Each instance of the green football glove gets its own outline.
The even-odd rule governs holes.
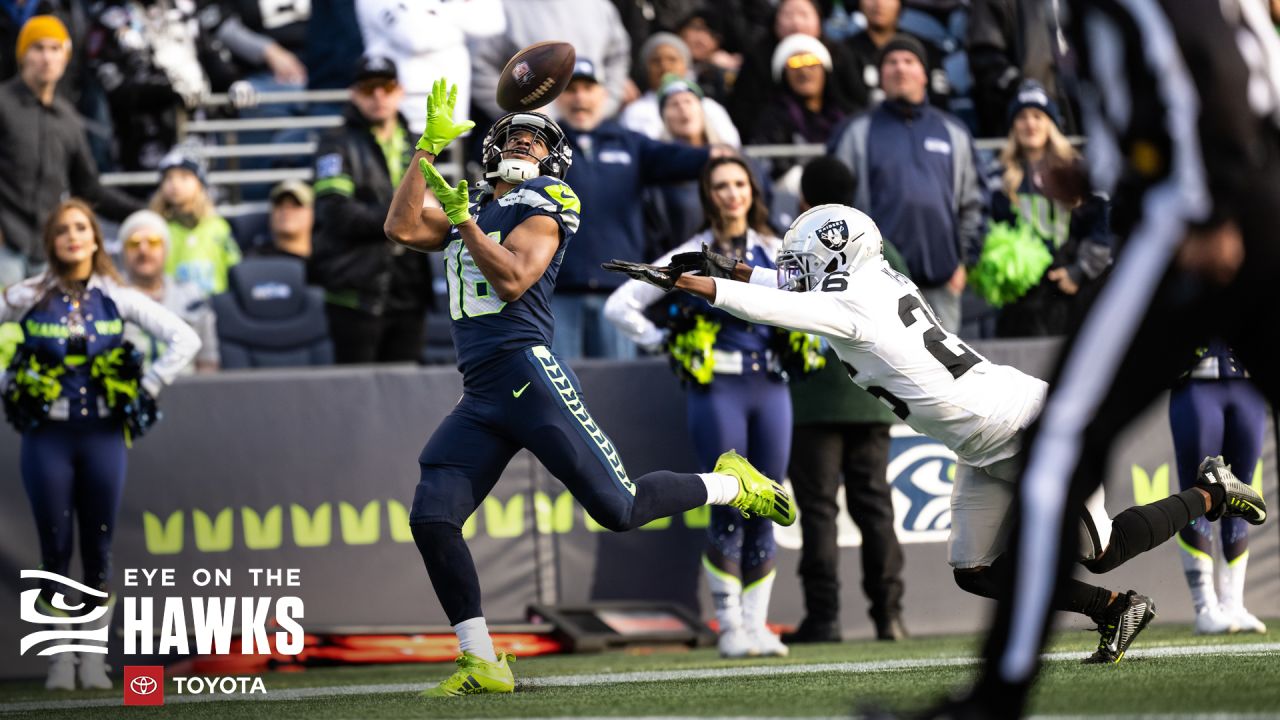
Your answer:
[[[460,181],[456,187],[451,187],[434,166],[423,157],[419,163],[420,170],[429,187],[440,202],[451,223],[456,226],[470,220],[468,184],[465,179]]]
[[[452,140],[473,128],[475,123],[468,120],[458,123],[453,120],[457,95],[457,86],[446,87],[446,78],[440,78],[435,82],[427,100],[426,126],[424,132],[415,147],[426,152],[438,156]]]

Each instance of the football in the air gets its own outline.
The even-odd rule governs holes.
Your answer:
[[[508,112],[531,110],[550,104],[564,89],[571,78],[576,56],[575,50],[571,44],[559,41],[547,41],[533,44],[523,49],[510,59],[500,75],[496,92],[496,99],[499,105]]]

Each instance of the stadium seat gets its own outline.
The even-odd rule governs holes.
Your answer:
[[[333,349],[329,338],[322,289],[306,286],[304,262],[287,258],[250,258],[236,265],[229,271],[227,291],[214,297],[212,301],[217,317],[217,332],[220,346],[221,364],[224,369],[326,365],[333,363]]]

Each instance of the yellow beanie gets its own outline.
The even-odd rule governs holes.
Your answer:
[[[41,40],[50,39],[70,45],[70,37],[67,29],[60,19],[53,15],[37,15],[29,19],[23,26],[18,37],[16,45],[16,57],[20,63],[31,44]]]

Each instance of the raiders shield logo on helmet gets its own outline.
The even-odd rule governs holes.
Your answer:
[[[817,232],[819,240],[827,247],[833,251],[838,252],[842,250],[847,243],[849,238],[849,231],[848,226],[845,220],[833,220],[823,225]]]

